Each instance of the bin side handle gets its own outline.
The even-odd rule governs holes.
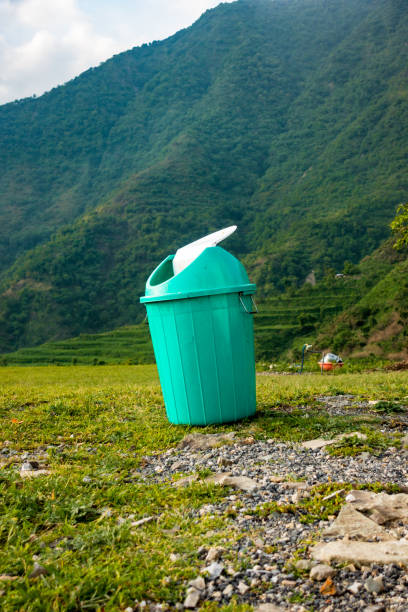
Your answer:
[[[258,313],[258,309],[254,299],[252,295],[249,296],[251,300],[253,307],[253,308],[250,312],[247,308],[242,298],[243,294],[243,292],[239,292],[239,298],[242,306],[244,310],[247,314],[254,314]]]

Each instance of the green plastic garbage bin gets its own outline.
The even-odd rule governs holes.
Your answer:
[[[220,247],[208,247],[182,271],[174,275],[172,260],[174,255],[167,257],[153,272],[147,281],[145,296],[140,299],[146,306],[152,340],[168,418],[173,424],[203,425],[235,421],[254,414],[256,405],[252,295],[257,287],[250,283],[244,267],[235,257]]]

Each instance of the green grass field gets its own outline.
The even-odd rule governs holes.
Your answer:
[[[173,604],[183,601],[186,581],[197,576],[200,563],[197,553],[198,546],[221,544],[228,548],[239,535],[222,516],[191,517],[190,510],[229,494],[223,488],[199,482],[186,489],[177,489],[168,484],[156,484],[143,480],[140,470],[147,455],[162,452],[174,446],[193,428],[170,425],[166,419],[158,377],[154,366],[48,367],[11,367],[0,368],[0,414],[2,422],[0,456],[0,606],[3,611],[100,610],[123,610],[137,601],[146,600]],[[304,376],[258,376],[258,410],[254,417],[238,424],[201,428],[202,432],[237,431],[239,435],[286,440],[300,440],[358,429],[374,434],[375,417],[328,417],[315,401],[315,395],[350,393],[366,398],[408,403],[408,372],[350,374],[338,372],[333,375],[308,374]],[[50,472],[36,478],[22,478],[18,469],[26,453],[36,453],[40,464]],[[35,560],[46,569],[47,575],[29,578]],[[156,520],[133,529],[130,522],[152,515]],[[297,407],[305,405],[310,409],[308,419]],[[384,437],[385,443],[398,444],[398,439]],[[228,609],[247,609],[232,602]],[[180,555],[171,562],[170,553]]]

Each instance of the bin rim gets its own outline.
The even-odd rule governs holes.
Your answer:
[[[242,285],[219,287],[212,289],[211,288],[177,292],[153,296],[144,296],[140,298],[140,302],[143,303],[170,301],[182,299],[186,299],[233,293],[242,293],[245,295],[250,295],[256,292],[256,284],[247,284]]]

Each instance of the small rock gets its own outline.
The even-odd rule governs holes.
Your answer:
[[[312,565],[311,561],[303,559],[300,560],[295,563],[296,570],[297,569],[300,571],[310,571]]]
[[[205,559],[205,561],[210,562],[218,560],[221,556],[224,549],[221,547],[213,547],[211,548],[210,548]]]
[[[238,584],[238,590],[242,595],[246,594],[250,587],[247,584],[242,581],[241,580]]]
[[[129,606],[130,607],[125,608],[124,612],[134,612],[134,609],[133,608]]]
[[[268,603],[263,603],[254,608],[254,612],[284,612],[285,609],[274,604]]]
[[[384,590],[384,586],[382,576],[378,576],[371,578],[371,577],[367,579],[364,586],[367,591],[376,595],[381,594]]]
[[[39,464],[37,461],[31,460],[30,461],[24,462],[22,465],[21,470],[24,471],[31,471],[38,470],[39,468]]]
[[[197,578],[190,581],[189,581],[188,585],[198,590],[198,591],[202,591],[205,590],[206,585],[205,581],[203,577],[197,577]]]
[[[231,460],[228,459],[224,457],[219,457],[217,460],[217,465],[220,467],[226,467],[231,465],[232,464]]]
[[[214,579],[218,578],[221,574],[224,568],[224,565],[216,562],[213,562],[202,570],[201,573],[207,573],[210,579]]]
[[[255,439],[251,436],[241,439],[239,439],[239,443],[245,445],[251,445],[255,444]]]
[[[83,483],[90,483],[92,482],[92,478],[89,476],[84,476],[82,480]]]
[[[180,555],[179,554],[171,553],[169,557],[170,561],[173,563],[179,560],[180,559]]]
[[[291,587],[291,588],[295,586],[296,585],[296,581],[292,580],[284,579],[281,581],[281,585],[285,587]]]
[[[234,590],[232,585],[230,584],[228,584],[223,591],[223,595],[227,597],[231,597],[231,594],[232,596]]]
[[[199,591],[193,587],[190,587],[187,591],[186,597],[184,603],[184,607],[189,609],[194,608],[196,607],[199,601],[201,596],[200,591]]]
[[[353,594],[356,595],[359,593],[362,587],[362,583],[356,582],[353,583],[347,587],[347,590]]]
[[[30,579],[38,577],[42,575],[47,575],[48,573],[47,569],[37,563],[34,563],[34,566],[32,571],[28,576]]]
[[[318,564],[311,569],[309,576],[311,580],[316,581],[325,581],[328,577],[332,577],[335,573],[334,569],[328,565],[324,564]]]

